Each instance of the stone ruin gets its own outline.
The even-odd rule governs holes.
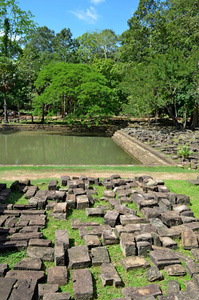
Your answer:
[[[94,299],[94,287],[90,266],[100,266],[101,270],[100,278],[103,286],[122,287],[123,298],[116,298],[111,300],[146,299],[150,300],[155,299],[165,300],[198,299],[199,287],[199,220],[195,218],[190,208],[190,198],[186,195],[173,193],[165,186],[163,181],[145,175],[127,179],[123,179],[116,174],[102,180],[84,176],[71,178],[67,176],[61,176],[59,190],[57,180],[51,180],[48,185],[48,190],[39,190],[37,186],[30,186],[30,179],[22,182],[15,181],[8,189],[4,183],[0,184],[0,251],[27,249],[27,257],[17,263],[10,269],[8,264],[0,264],[0,300],[32,300],[41,299],[48,300],[83,299]],[[79,231],[79,235],[84,241],[84,245],[70,247],[69,243],[70,237],[67,230],[55,230],[55,243],[53,247],[51,240],[44,239],[41,231],[46,225],[46,211],[56,219],[65,220],[70,209],[85,210],[87,216],[100,217],[104,219],[104,226],[94,221],[84,222],[79,219],[71,219],[71,229]],[[125,286],[109,256],[107,245],[113,245],[119,243],[122,253],[121,264],[125,272],[144,267],[149,284],[142,287]],[[183,276],[188,273],[192,280],[185,282],[186,291],[182,291],[179,283],[173,280],[167,281],[167,289],[168,295],[163,295],[160,287],[157,283],[163,279],[162,269],[169,276]],[[15,191],[23,193],[27,200],[27,204],[6,204],[9,198]],[[92,205],[99,200],[95,198],[97,185],[104,187],[104,195],[100,200],[106,201],[108,205]],[[59,292],[59,287],[67,284],[70,279],[73,284],[73,297],[67,292]],[[177,251],[178,247],[175,239],[181,239],[182,248],[191,252],[193,259]],[[55,263],[54,267],[49,268],[44,272],[43,265],[46,261]],[[128,207],[128,203],[136,203],[137,210]],[[72,269],[72,278],[68,279],[68,269]]]

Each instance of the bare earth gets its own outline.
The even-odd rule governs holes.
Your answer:
[[[62,175],[77,176],[85,175],[89,177],[95,177],[104,178],[108,177],[113,174],[118,173],[119,173],[121,177],[125,178],[129,178],[133,177],[137,175],[149,175],[156,179],[169,180],[179,180],[196,179],[197,173],[189,173],[187,174],[183,173],[153,172],[143,172],[139,174],[136,171],[135,173],[127,171],[128,172],[103,171],[99,171],[95,172],[94,170],[81,171],[77,172],[69,171],[67,170],[66,172],[62,171],[51,171],[29,172],[25,170],[18,170],[16,171],[6,171],[1,173],[1,181],[4,180],[11,181],[27,179],[35,180],[37,179],[50,178],[48,179],[54,178],[58,180]]]

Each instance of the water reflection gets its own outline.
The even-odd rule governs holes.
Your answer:
[[[53,134],[38,132],[19,132],[15,133],[6,133],[0,134],[0,164],[31,164],[44,165],[53,164],[62,165],[81,164],[85,165],[98,164],[137,164],[137,162],[125,152],[109,138],[103,137],[92,137],[72,136],[68,136],[57,134]]]

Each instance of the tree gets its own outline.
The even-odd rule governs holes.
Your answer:
[[[7,93],[15,86],[17,78],[17,67],[15,63],[10,59],[5,57],[0,57],[0,91],[3,93],[4,97],[4,122],[7,123],[8,123],[7,104]]]
[[[56,60],[61,61],[72,63],[78,62],[77,51],[79,44],[78,40],[72,38],[72,34],[69,28],[67,29],[65,28],[61,30],[60,33],[57,33],[53,40],[53,44]]]
[[[16,0],[0,0],[0,29],[2,36],[0,40],[0,44],[1,54],[7,57],[13,58],[17,56],[18,52],[20,52],[20,48],[26,43],[31,33],[35,26],[34,22],[31,20],[33,16],[30,12],[26,12],[20,9]]]
[[[94,118],[101,118],[102,115],[106,115],[118,112],[119,109],[118,104],[118,99],[113,90],[108,87],[106,78],[92,67],[87,65],[73,64],[55,63],[47,66],[40,72],[35,84],[40,95],[34,99],[34,106],[36,110],[42,112],[42,120],[44,119],[44,115],[46,107],[50,110],[56,109],[60,111],[60,107],[64,105],[66,110],[69,115],[83,121],[91,116]]]
[[[118,50],[119,43],[119,39],[115,32],[109,29],[105,29],[105,30],[97,32],[87,32],[80,37],[78,39],[80,45],[79,48],[78,53],[79,51],[80,60],[84,62],[92,62],[95,58],[99,59],[100,58],[108,59],[106,58],[115,58]]]

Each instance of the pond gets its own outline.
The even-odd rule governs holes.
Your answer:
[[[74,165],[111,165],[115,164],[120,165],[140,164],[136,160],[129,155],[109,138],[107,137],[70,136],[58,133],[35,132],[31,132],[23,131],[25,132],[0,133],[0,164],[7,165]]]

